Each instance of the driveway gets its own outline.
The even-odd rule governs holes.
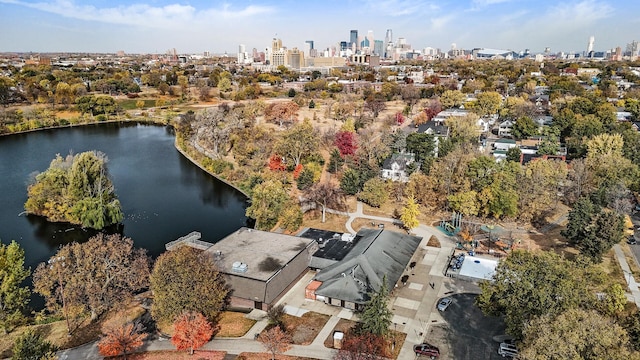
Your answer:
[[[486,317],[474,303],[477,294],[454,294],[449,296],[454,300],[445,311],[440,313],[447,324],[430,327],[429,331],[426,337],[426,341],[440,348],[442,354],[441,359],[469,360],[486,359],[504,359],[497,352],[499,343],[492,340],[495,335],[504,335],[505,327],[502,318]]]

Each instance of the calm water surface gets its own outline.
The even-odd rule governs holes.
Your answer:
[[[46,170],[56,154],[64,155],[92,150],[97,150],[105,153],[109,160],[107,165],[125,216],[122,229],[117,229],[134,240],[136,246],[146,248],[149,254],[155,257],[164,251],[164,244],[192,231],[200,231],[204,241],[215,242],[247,223],[245,215],[246,199],[241,193],[210,176],[180,155],[174,147],[174,135],[170,129],[164,127],[134,124],[102,124],[66,129],[50,130],[12,136],[0,137],[0,239],[4,244],[16,239],[26,251],[26,265],[34,269],[38,263],[47,260],[61,245],[69,242],[86,240],[91,234],[79,228],[66,224],[50,223],[39,217],[21,215],[27,196],[27,185],[36,173]]]

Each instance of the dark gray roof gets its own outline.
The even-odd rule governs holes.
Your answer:
[[[425,133],[431,131],[430,133],[436,136],[448,137],[449,130],[447,126],[443,125],[439,122],[438,122],[432,120],[418,126],[417,131],[419,133]]]
[[[405,170],[408,164],[412,163],[415,158],[414,154],[410,153],[395,153],[385,160],[383,164],[383,169],[392,169],[392,164],[397,162],[400,170]]]
[[[368,300],[368,293],[379,290],[384,276],[386,276],[389,289],[398,281],[418,246],[422,238],[392,231],[373,229],[361,229],[355,237],[360,237],[356,245],[344,259],[322,270],[315,276],[315,280],[321,281],[322,285],[316,290],[316,294],[327,297],[362,304]]]
[[[279,271],[288,263],[315,241],[310,239],[263,231],[243,227],[218,242],[206,250],[205,254],[213,259],[219,271],[226,274],[240,276],[261,281],[266,281]],[[234,271],[233,265],[238,262],[248,266],[245,272]]]

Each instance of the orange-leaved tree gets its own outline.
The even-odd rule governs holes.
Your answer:
[[[141,346],[142,346],[147,334],[143,332],[144,328],[139,322],[129,322],[121,324],[112,324],[105,327],[102,337],[98,343],[98,348],[101,355],[106,356],[114,356],[123,355],[124,359],[131,353]]]
[[[262,343],[266,350],[272,354],[272,360],[275,360],[275,355],[285,352],[291,348],[291,340],[289,336],[286,332],[282,331],[279,326],[275,326],[270,329],[261,333],[257,339]]]
[[[188,350],[191,355],[193,354],[195,349],[199,348],[211,339],[213,332],[213,328],[211,324],[201,313],[193,312],[185,312],[178,316],[174,324],[174,334],[171,340],[178,350]]]

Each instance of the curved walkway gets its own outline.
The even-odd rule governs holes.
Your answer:
[[[352,235],[357,233],[352,226],[352,222],[357,218],[361,218],[379,221],[390,222],[394,224],[400,225],[402,224],[399,220],[391,218],[363,214],[363,203],[359,201],[357,202],[356,211],[353,213],[348,213],[333,211],[332,209],[331,213],[345,215],[350,216],[345,225],[347,229]]]

